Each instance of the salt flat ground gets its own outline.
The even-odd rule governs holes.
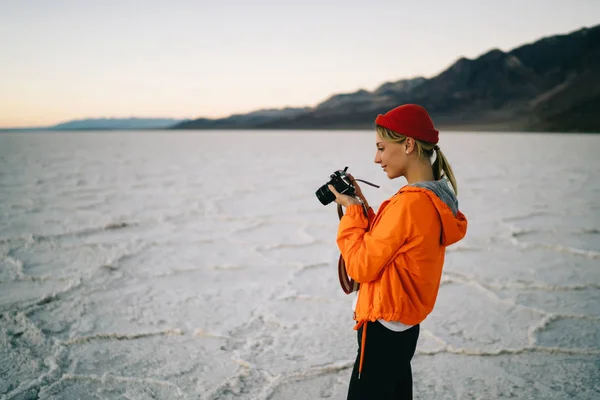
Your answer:
[[[344,399],[357,347],[351,308],[352,298],[339,289],[336,268],[338,253],[335,242],[338,219],[334,205],[321,206],[314,194],[334,170],[347,166],[355,176],[381,184],[381,189],[363,188],[373,207],[393,194],[406,182],[388,179],[373,161],[375,148],[373,132],[276,132],[97,132],[0,134],[0,399],[93,399],[97,398],[158,399]],[[442,132],[440,144],[458,177],[460,207],[470,221],[466,239],[449,248],[436,308],[423,323],[413,366],[416,399],[600,399],[600,136]]]

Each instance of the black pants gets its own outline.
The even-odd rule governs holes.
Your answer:
[[[361,350],[361,343],[364,326],[359,329],[357,334],[358,340],[358,352],[352,373],[347,400],[367,400],[412,399],[412,372],[410,363],[415,352],[420,326],[417,325],[403,332],[393,332],[377,322],[368,322],[362,372],[359,380],[358,376]]]

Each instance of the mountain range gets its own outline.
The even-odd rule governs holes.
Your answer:
[[[461,58],[439,74],[430,78],[418,77],[383,83],[373,91],[361,90],[350,93],[335,94],[312,107],[289,107],[278,109],[265,109],[216,119],[202,118],[189,120],[162,118],[93,118],[69,121],[49,127],[25,128],[19,130],[93,130],[202,129],[372,129],[375,116],[401,104],[414,103],[424,106],[430,113],[436,126],[441,129],[472,130],[567,132],[600,132],[600,24],[566,34],[550,36],[505,52],[495,48],[474,59]]]
[[[594,27],[581,29],[568,34],[551,36],[506,52],[495,48],[474,59],[460,58],[447,69],[432,78],[416,77],[383,84],[373,91],[361,90],[352,93],[336,94],[313,107],[260,110],[219,119],[200,118],[175,124],[172,129],[370,129],[377,114],[383,113],[400,104],[415,103],[422,105],[429,111],[436,125],[442,129],[583,132],[600,132],[600,24]]]

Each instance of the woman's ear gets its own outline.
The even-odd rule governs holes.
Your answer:
[[[406,154],[410,154],[413,150],[415,146],[415,142],[413,138],[409,137],[407,137],[404,143],[405,143],[405,152]]]

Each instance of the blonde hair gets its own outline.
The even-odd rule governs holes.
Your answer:
[[[456,180],[454,174],[450,165],[440,148],[436,144],[415,139],[414,138],[417,149],[417,158],[426,158],[430,161],[435,150],[436,158],[432,165],[434,179],[438,180],[444,177],[448,179],[455,193],[458,194],[458,190]],[[376,130],[380,137],[387,142],[402,143],[406,140],[407,136],[396,133],[396,132],[376,124]]]

